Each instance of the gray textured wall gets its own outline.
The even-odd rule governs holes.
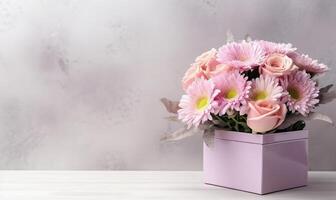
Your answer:
[[[35,1],[0,0],[0,169],[181,169],[201,169],[202,156],[201,149],[201,138],[198,136],[174,143],[160,143],[159,138],[162,133],[176,127],[162,118],[167,115],[158,100],[163,95],[177,100],[181,95],[180,80],[184,72],[195,57],[204,51],[223,44],[225,33],[229,28],[239,39],[248,33],[256,38],[277,41],[291,42],[301,50],[335,68],[336,60],[336,1],[318,0],[286,1],[252,0],[247,1],[227,0],[171,0],[161,1],[153,0],[105,1],[83,0]],[[321,170],[336,170],[336,136],[335,129],[323,123],[313,122],[307,126],[311,130],[310,151],[311,168]],[[335,102],[319,109],[336,120]],[[321,83],[334,82],[336,70],[331,70]]]

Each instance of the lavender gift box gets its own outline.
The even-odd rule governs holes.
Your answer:
[[[215,130],[214,146],[209,147],[204,143],[203,158],[204,182],[208,184],[235,189],[260,194],[265,194],[273,192],[307,185],[307,179],[308,165],[307,161],[308,147],[308,130],[270,134],[252,134],[219,130]]]

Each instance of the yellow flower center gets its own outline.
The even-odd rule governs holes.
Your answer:
[[[199,98],[196,103],[196,106],[198,110],[202,110],[208,106],[209,100],[207,97],[201,97],[203,98]]]
[[[300,98],[300,93],[298,89],[293,87],[291,87],[287,89],[288,92],[291,97],[292,98],[296,100],[299,100]]]
[[[230,89],[230,90],[226,92],[225,97],[227,99],[232,99],[236,97],[238,93],[237,92],[235,89]]]
[[[256,92],[254,96],[254,100],[261,100],[266,99],[268,95],[267,94],[265,91],[259,91],[257,92]]]

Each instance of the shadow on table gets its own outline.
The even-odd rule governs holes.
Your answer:
[[[304,200],[311,199],[336,199],[336,181],[335,177],[330,177],[328,173],[323,173],[318,176],[309,176],[308,180],[308,184],[307,186],[275,193],[270,194],[264,196],[281,197],[289,197],[284,199],[288,199],[306,199]]]
[[[225,189],[212,186],[206,186],[209,188],[216,190],[215,197],[225,197],[228,199],[236,199],[237,195],[239,196],[239,200],[261,199],[280,200],[311,200],[315,199],[320,200],[336,200],[336,181],[335,176],[330,176],[330,173],[321,172],[317,174],[310,174],[308,180],[308,185],[303,187],[281,191],[264,195],[259,195],[251,193],[239,191],[237,190]]]

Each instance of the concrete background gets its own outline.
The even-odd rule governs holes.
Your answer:
[[[283,42],[291,42],[302,51],[322,61],[333,69],[321,81],[322,85],[335,81],[336,47],[336,1],[329,0],[285,0],[281,1],[255,0],[244,1],[240,0],[168,0],[164,1],[150,0],[115,0],[111,1],[89,0],[21,0],[0,0],[0,169],[96,169],[111,170],[115,169],[136,170],[197,170],[202,168],[202,148],[200,135],[175,143],[159,143],[160,134],[178,127],[162,119],[167,114],[159,102],[159,98],[164,96],[179,100],[181,93],[180,80],[190,63],[201,53],[213,47],[220,47],[224,42],[226,31],[230,29],[237,38],[242,38],[247,32],[255,38]],[[336,137],[335,128],[321,122],[312,122],[307,127],[310,131],[310,167],[315,170],[336,170]],[[335,102],[318,109],[336,119]]]

